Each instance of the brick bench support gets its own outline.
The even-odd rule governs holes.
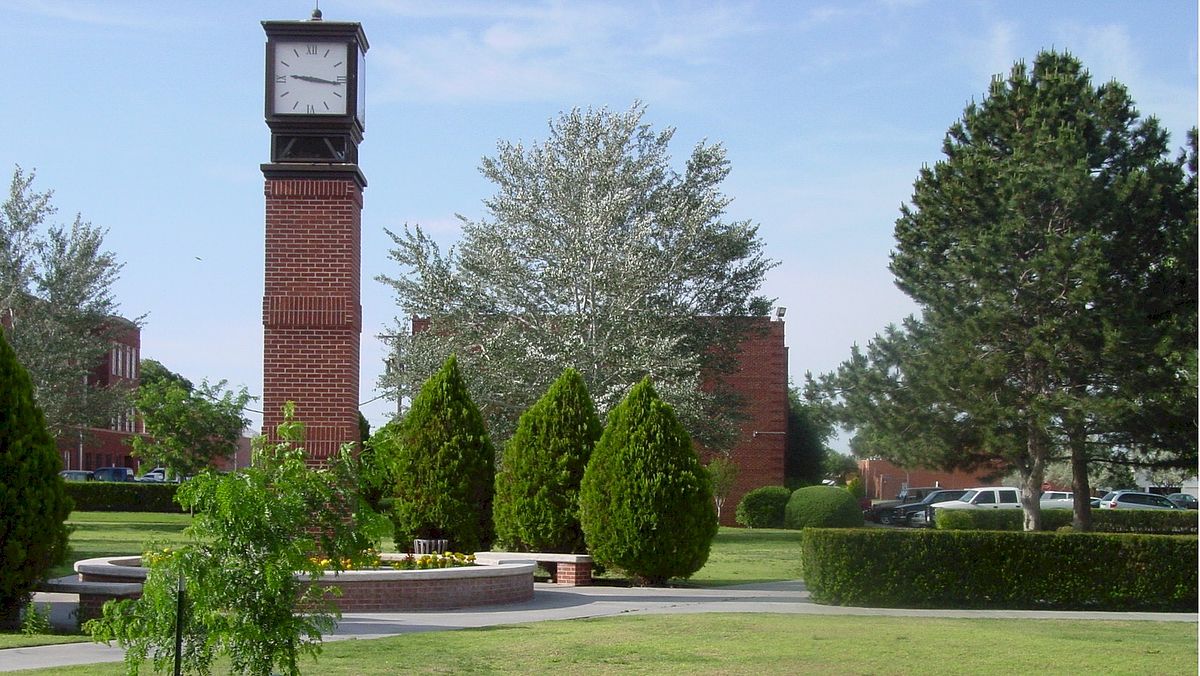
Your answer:
[[[531,561],[541,564],[554,563],[555,571],[553,583],[568,586],[587,586],[592,584],[592,574],[593,562],[590,555],[534,552],[475,552],[476,561],[485,561],[495,563],[509,563],[521,561]]]
[[[139,582],[110,582],[82,581],[74,575],[48,580],[37,585],[36,590],[43,592],[71,594],[78,594],[79,604],[75,615],[78,626],[89,620],[101,617],[103,604],[110,600],[135,599],[140,597],[143,585]]]

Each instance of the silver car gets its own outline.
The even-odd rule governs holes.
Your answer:
[[[1164,496],[1143,492],[1127,490],[1121,490],[1108,493],[1100,498],[1100,509],[1139,509],[1146,510],[1179,509]]]

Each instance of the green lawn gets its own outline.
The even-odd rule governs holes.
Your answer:
[[[318,661],[303,660],[302,671],[324,676],[411,673],[510,673],[514,674],[675,673],[761,674],[770,673],[899,674],[1011,674],[1044,673],[1119,674],[1188,673],[1195,669],[1197,645],[1195,624],[1185,623],[1058,621],[1054,620],[984,620],[747,614],[629,616],[526,624],[469,630],[412,634],[384,639],[328,642]],[[55,669],[54,674],[123,674],[122,664]],[[226,673],[226,665],[218,665],[213,673]]]
[[[706,615],[650,615],[538,623],[327,644],[319,663],[305,662],[305,672],[323,674],[457,673],[467,671],[509,673],[716,673],[731,674],[777,672],[880,674],[1072,672],[1116,674],[1190,671],[1195,668],[1197,637],[1195,623],[981,620],[746,614],[710,614]],[[683,585],[714,586],[799,578],[799,532],[783,530],[722,528],[716,537],[706,566]],[[72,515],[72,560],[103,555],[141,553],[150,543],[182,541],[188,515],[77,512]],[[0,648],[61,642],[64,637],[0,635]],[[62,674],[121,674],[121,664],[51,670]]]
[[[0,649],[17,648],[68,643],[85,642],[90,641],[88,637],[82,635],[44,634],[27,635],[16,633],[0,633]]]
[[[102,556],[123,555],[140,555],[153,543],[176,543],[184,541],[183,529],[191,523],[191,515],[129,512],[72,512],[67,522],[73,529],[69,542],[70,551],[67,562],[52,569],[48,576],[57,577],[73,574],[74,561]]]
[[[800,579],[800,531],[771,529],[747,529],[722,527],[714,539],[706,565],[685,582],[689,586],[701,586],[705,587]]]

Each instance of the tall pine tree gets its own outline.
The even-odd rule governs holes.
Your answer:
[[[587,549],[579,522],[579,486],[594,445],[601,435],[602,427],[582,378],[576,370],[567,368],[549,389],[519,420],[516,432],[505,448],[496,480],[494,519],[497,540],[506,550],[581,553]]]
[[[456,551],[471,552],[489,547],[492,537],[492,508],[494,481],[494,451],[479,411],[470,397],[455,358],[452,354],[438,371],[425,383],[404,418],[381,429],[371,441],[378,461],[386,463],[394,480],[393,521],[396,546],[405,551],[415,538],[446,538]]]
[[[673,409],[659,398],[647,377],[633,387],[625,399],[611,412],[608,423],[588,463],[580,489],[581,523],[591,555],[602,564],[619,568],[643,583],[660,584],[673,577],[688,577],[704,565],[718,527],[710,482],[688,435],[675,416]]]
[[[1020,473],[1027,530],[1040,527],[1039,495],[1047,462],[1070,456],[1075,467],[1076,525],[1086,529],[1090,522],[1086,464],[1115,449],[1145,454],[1168,452],[1172,462],[1195,464],[1196,225],[1194,180],[1186,179],[1183,159],[1170,159],[1167,134],[1153,117],[1141,119],[1125,88],[1114,81],[1095,87],[1079,61],[1064,53],[1042,52],[1030,68],[1018,62],[1007,78],[995,78],[984,101],[970,104],[945,136],[943,160],[919,173],[911,203],[903,207],[895,229],[897,245],[890,264],[898,286],[921,307],[921,315],[889,330],[815,386],[841,405],[841,420],[859,429],[859,446],[914,466],[1015,468]],[[1170,431],[1182,410],[1191,410],[1184,436]]]

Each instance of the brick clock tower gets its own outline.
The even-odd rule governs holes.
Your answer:
[[[305,447],[312,463],[324,463],[344,443],[359,440],[358,411],[361,317],[360,294],[360,217],[366,180],[358,166],[358,146],[364,134],[364,57],[369,45],[359,23],[323,21],[318,9],[309,21],[263,21],[266,38],[265,119],[271,133],[270,162],[261,166],[265,181],[265,278],[263,308],[264,338],[264,433],[273,440],[286,401],[294,401],[296,418],[306,424]]]

